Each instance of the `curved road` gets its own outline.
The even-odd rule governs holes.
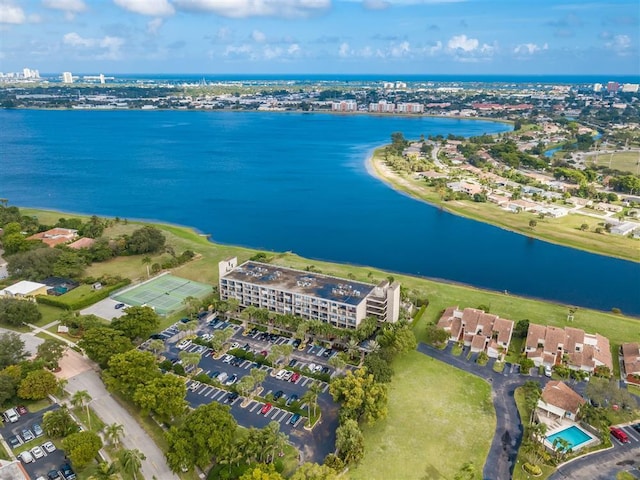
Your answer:
[[[455,367],[482,378],[492,384],[492,398],[497,420],[495,434],[483,470],[483,478],[487,480],[507,480],[512,478],[512,473],[523,434],[523,428],[514,399],[514,393],[516,388],[533,379],[539,381],[543,389],[548,379],[544,377],[533,377],[521,376],[518,371],[512,373],[508,363],[503,373],[493,372],[491,361],[487,366],[481,366],[475,363],[475,356],[470,360],[466,360],[467,348],[459,357],[451,354],[452,345],[450,343],[443,351],[421,342],[417,349],[422,353]]]

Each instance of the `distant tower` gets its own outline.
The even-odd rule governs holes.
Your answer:
[[[101,84],[105,84],[105,78],[104,74],[101,73],[99,76],[99,79]]]
[[[73,77],[71,72],[63,72],[62,77],[62,82],[66,84],[70,84],[73,83]]]

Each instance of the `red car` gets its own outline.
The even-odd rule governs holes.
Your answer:
[[[623,443],[628,443],[629,441],[628,437],[624,431],[616,427],[610,427],[610,433],[618,440]]]
[[[18,405],[17,407],[16,405],[16,409],[18,413],[18,414],[22,416],[28,414],[28,411],[26,407],[22,405]]]
[[[297,382],[301,375],[298,372],[294,372],[290,379],[291,382]]]
[[[262,408],[260,413],[264,415],[266,415],[272,408],[272,404],[270,403],[266,403]]]

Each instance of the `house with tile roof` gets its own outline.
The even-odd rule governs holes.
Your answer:
[[[626,382],[633,383],[640,385],[640,343],[626,343],[621,346],[623,360],[622,365]]]
[[[70,248],[78,250],[81,249],[89,248],[95,243],[95,239],[86,237],[83,237],[67,245]]]
[[[559,381],[549,381],[543,390],[537,404],[538,414],[544,414],[548,417],[554,416],[560,418],[566,418],[575,421],[579,412],[580,408],[586,401],[576,392],[563,382]]]
[[[448,332],[450,336],[450,341],[463,342],[465,346],[469,346],[473,353],[484,351],[490,358],[501,358],[507,353],[512,336],[514,324],[512,320],[504,319],[475,308],[466,308],[462,311],[456,306],[446,308],[438,323],[438,327]]]
[[[29,240],[39,240],[41,241],[50,247],[54,247],[57,245],[64,244],[75,240],[78,236],[77,230],[57,227],[56,227],[44,232],[40,232],[26,238]]]
[[[580,329],[569,327],[562,328],[558,327],[541,325],[531,323],[529,327],[525,347],[525,354],[532,360],[536,366],[551,366],[565,364],[573,370],[581,370],[592,374],[597,367],[605,366],[613,373],[613,363],[608,339],[598,334],[589,334]]]

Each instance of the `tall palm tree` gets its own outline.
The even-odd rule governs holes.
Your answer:
[[[317,415],[316,414],[317,408],[317,403],[318,397],[322,390],[322,388],[320,384],[314,381],[309,387],[305,393],[300,399],[301,403],[306,403],[307,405],[309,420],[310,425],[312,416],[311,409],[313,406],[313,416]]]
[[[80,390],[76,392],[72,395],[71,403],[76,407],[81,407],[85,406],[86,408],[87,420],[89,429],[91,430],[91,418],[89,408],[89,403],[91,402],[92,398],[89,393],[85,390]]]
[[[142,465],[142,461],[146,459],[146,457],[143,453],[136,449],[132,449],[130,450],[126,449],[120,451],[118,455],[118,460],[121,467],[124,472],[133,476],[134,480],[137,480],[137,475],[140,471]]]
[[[151,257],[147,256],[146,256],[142,258],[142,263],[146,266],[147,274],[148,279],[150,276],[150,269],[149,265],[153,262],[152,261]]]
[[[113,423],[108,425],[104,427],[104,432],[106,436],[113,445],[117,448],[120,441],[121,437],[124,432],[124,426],[117,423]]]
[[[370,340],[368,343],[368,347],[367,347],[370,353],[376,353],[380,351],[381,347],[381,345],[375,340]]]
[[[357,341],[353,339],[350,339],[346,346],[347,352],[348,355],[351,360],[355,357],[359,350],[359,346]]]
[[[121,477],[118,476],[119,470],[118,466],[114,463],[110,464],[104,461],[99,463],[94,473],[87,480],[116,480]]]

